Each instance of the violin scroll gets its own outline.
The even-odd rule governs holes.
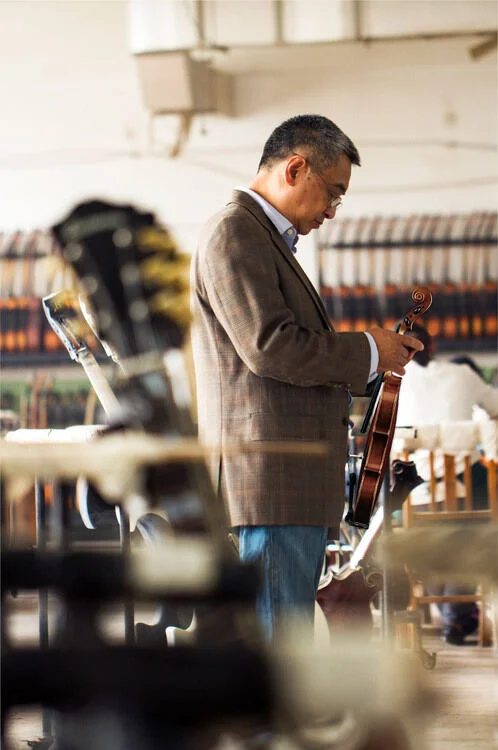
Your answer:
[[[402,334],[409,330],[412,330],[413,324],[428,310],[432,303],[432,293],[427,287],[418,286],[413,289],[411,297],[417,304],[404,315],[399,331]]]

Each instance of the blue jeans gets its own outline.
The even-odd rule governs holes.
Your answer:
[[[289,526],[239,526],[231,530],[239,539],[239,554],[241,561],[259,564],[262,577],[262,582],[256,605],[256,611],[267,640],[273,641],[279,628],[298,618],[300,623],[313,627],[316,595],[324,561],[328,531],[327,527],[307,526]]]

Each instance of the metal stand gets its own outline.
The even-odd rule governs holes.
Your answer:
[[[407,625],[412,629],[413,635],[411,639],[413,646],[421,661],[424,668],[429,670],[434,668],[436,661],[436,655],[424,649],[422,645],[421,630],[421,619],[420,614],[409,610],[399,611],[394,610],[392,594],[392,574],[388,566],[384,566],[383,573],[383,580],[381,596],[381,629],[383,640],[387,643],[394,643],[396,632],[396,625]],[[384,512],[382,534],[393,534],[392,517],[391,495],[390,490],[391,482],[390,461],[384,479],[382,490],[382,500]]]
[[[131,541],[130,520],[128,515],[121,506],[118,506],[118,517],[120,541],[120,550],[124,560],[128,560],[131,552]],[[127,645],[135,645],[135,612],[134,601],[132,597],[125,597],[123,602],[124,612],[124,638]]]
[[[35,482],[36,537],[36,548],[41,552],[45,552],[47,548],[47,534],[46,511],[44,491],[44,481],[36,477]],[[49,636],[48,599],[49,593],[47,588],[40,588],[38,593],[39,613],[39,645],[41,650],[45,650],[49,648]],[[41,713],[42,721],[42,738],[38,744],[32,746],[41,748],[50,747],[53,741],[53,724],[51,712],[46,707],[42,707]]]
[[[384,565],[383,572],[383,580],[381,597],[382,625],[382,637],[387,642],[392,642],[394,639],[394,616],[391,593],[391,574],[388,567]],[[392,509],[390,505],[390,483],[391,481],[389,464],[388,464],[382,486],[382,502],[384,511],[383,516],[383,524],[382,533],[383,535],[392,533]]]

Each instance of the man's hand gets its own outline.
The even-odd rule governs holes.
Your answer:
[[[372,336],[378,348],[379,357],[378,372],[391,371],[401,376],[405,374],[405,366],[413,357],[416,351],[421,351],[425,348],[421,341],[408,334],[401,335],[387,329],[379,328],[373,328],[368,331]]]

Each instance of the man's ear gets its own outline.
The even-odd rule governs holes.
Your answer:
[[[299,173],[303,171],[306,167],[306,161],[301,155],[296,154],[291,156],[288,160],[285,165],[284,176],[287,184],[291,185],[295,184],[296,179]]]

